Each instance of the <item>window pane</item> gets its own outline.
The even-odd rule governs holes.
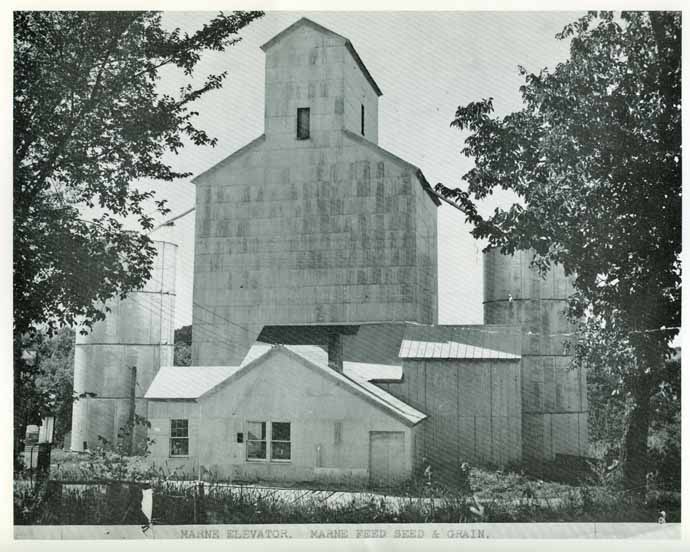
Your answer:
[[[309,108],[298,108],[297,113],[297,139],[309,139],[310,112]]]
[[[272,422],[272,440],[286,441],[290,441],[290,423],[278,422]]]
[[[249,458],[266,459],[266,441],[247,441],[247,457]]]
[[[266,440],[266,422],[248,422],[247,427],[248,440]]]
[[[188,439],[172,438],[170,442],[171,446],[171,456],[184,456],[188,455]]]
[[[271,445],[272,454],[271,457],[272,459],[281,460],[289,460],[291,451],[291,444],[288,442],[277,442],[273,441]]]
[[[188,420],[184,419],[171,419],[171,437],[188,437]]]

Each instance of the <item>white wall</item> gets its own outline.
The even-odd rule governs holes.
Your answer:
[[[403,431],[405,440],[405,464],[401,478],[410,477],[413,467],[414,429],[346,389],[343,384],[310,369],[281,353],[271,356],[245,375],[197,403],[177,401],[149,401],[149,420],[152,425],[150,434],[156,442],[152,448],[151,460],[158,464],[179,465],[194,473],[200,463],[203,468],[224,477],[246,480],[256,479],[300,481],[335,478],[367,481],[369,473],[369,431]],[[250,461],[246,459],[246,421],[275,421],[290,422],[292,454],[290,462]],[[190,419],[190,457],[182,460],[168,458],[170,418]],[[342,422],[342,439],[339,445],[334,444],[335,422]],[[244,434],[244,443],[236,443],[239,431]]]

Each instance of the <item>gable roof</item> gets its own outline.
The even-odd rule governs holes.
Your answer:
[[[517,360],[521,359],[520,348],[520,335],[512,327],[494,326],[410,326],[406,330],[400,349],[399,356],[404,359],[459,359],[482,360]]]
[[[253,365],[263,359],[275,354],[284,354],[293,359],[327,377],[343,384],[346,389],[359,396],[374,406],[390,414],[409,425],[416,425],[428,416],[366,380],[348,376],[324,365],[315,363],[285,347],[277,345],[273,347],[266,353],[250,364]],[[247,365],[243,370],[248,370],[251,365]],[[229,379],[235,379],[240,374],[236,374],[234,378]]]
[[[330,30],[305,17],[303,17],[276,35],[271,39],[262,45],[261,49],[265,51],[270,48],[284,37],[298,28],[306,25],[320,32],[335,38],[342,40],[344,45],[353,57],[358,66],[376,93],[379,97],[383,95],[381,90],[369,72],[349,39]]]
[[[295,360],[304,366],[322,375],[343,385],[345,389],[357,395],[374,406],[410,425],[415,425],[427,417],[426,415],[362,378],[357,376],[350,376],[336,371],[324,364],[311,360],[287,347],[274,345],[259,353],[257,349],[253,356],[248,355],[239,367],[162,367],[144,396],[148,399],[201,399],[214,393],[235,381],[273,355],[282,354]]]
[[[402,378],[402,366],[398,364],[387,364],[347,361],[346,359],[343,363],[343,373],[350,378],[364,381],[385,383],[400,382]],[[316,345],[281,345],[284,347],[312,362],[324,366],[328,365],[328,353],[323,347]],[[252,346],[242,362],[243,365],[254,360],[267,352],[273,346],[268,343],[257,342]]]
[[[145,394],[143,398],[152,399],[197,399],[239,370],[241,366],[164,366],[159,370]]]
[[[436,194],[432,189],[429,183],[420,169],[409,162],[399,157],[378,145],[363,137],[347,129],[343,129],[344,134],[351,139],[377,152],[378,153],[388,157],[397,162],[406,166],[412,170],[419,181],[421,186],[425,190],[436,206],[440,206],[441,202]]]
[[[258,145],[264,142],[266,138],[264,133],[258,137],[240,148],[212,166],[208,169],[191,179],[191,183],[197,183],[197,181],[209,174],[221,168],[231,161]]]

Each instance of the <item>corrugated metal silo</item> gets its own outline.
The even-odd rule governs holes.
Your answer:
[[[144,394],[161,366],[172,365],[174,353],[175,278],[177,245],[163,241],[154,241],[157,252],[151,278],[142,290],[130,293],[123,301],[116,297],[106,303],[111,310],[103,321],[96,323],[89,335],[76,335],[74,375],[74,391],[78,394],[89,392],[97,396],[77,400],[73,407],[71,450],[85,450],[99,445],[99,435],[111,443],[117,443],[119,429],[126,426],[130,418],[131,390],[135,386],[135,413],[141,416],[147,415]],[[141,425],[136,432],[135,444],[140,445],[147,433]],[[136,378],[133,378],[132,366],[136,366]]]
[[[554,266],[543,279],[529,265],[535,253],[528,251],[521,251],[512,256],[502,255],[497,248],[486,252],[484,258],[484,318],[486,324],[509,324],[522,327],[522,417],[523,461],[553,460],[556,454],[586,455],[588,445],[586,373],[568,368],[572,357],[565,354],[564,343],[574,329],[566,318],[567,299],[573,290],[572,283],[565,275],[562,266]]]

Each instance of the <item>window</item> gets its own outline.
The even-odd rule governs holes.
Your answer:
[[[361,104],[361,135],[364,136],[365,134],[365,109],[363,104]]]
[[[170,456],[188,456],[189,452],[189,444],[188,419],[171,419],[170,434]]]
[[[284,422],[273,422],[271,425],[271,460],[290,460],[291,456],[290,429],[290,423]]]
[[[287,461],[291,460],[291,424],[288,422],[270,422],[247,421],[246,450],[246,454],[247,460],[266,460],[270,458],[271,461]],[[270,444],[270,453],[268,450],[267,444]],[[266,432],[270,430],[270,434]]]
[[[334,429],[334,444],[338,445],[342,443],[342,422],[335,422]]]
[[[297,108],[297,139],[302,140],[309,139],[310,135],[310,108]]]
[[[247,427],[247,459],[266,459],[266,422],[248,422]]]

